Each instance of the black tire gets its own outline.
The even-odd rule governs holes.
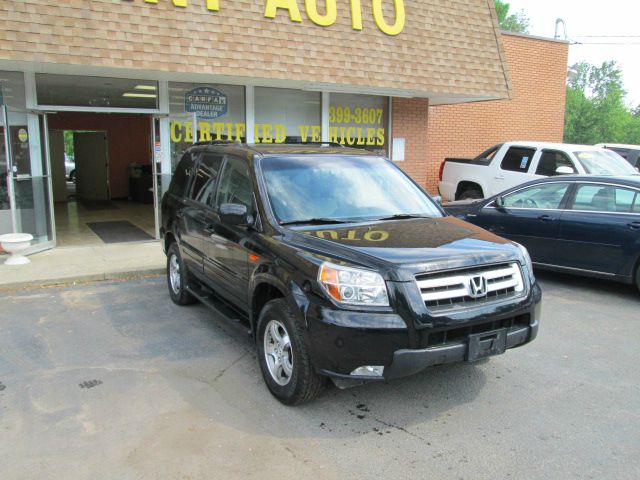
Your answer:
[[[463,191],[459,196],[458,200],[475,199],[482,199],[483,195],[481,191],[476,188],[471,187],[473,188],[468,188]]]
[[[258,358],[263,377],[271,394],[284,404],[289,405],[298,405],[312,400],[321,392],[326,383],[326,379],[316,373],[311,363],[303,329],[288,306],[284,299],[278,298],[267,302],[261,311],[259,316],[257,330],[257,342]],[[283,327],[282,331],[288,335],[290,347],[281,351],[280,364],[289,363],[291,369],[287,383],[282,384],[283,378],[281,377],[279,382],[271,372],[269,363],[274,361],[274,354],[268,357],[265,353],[265,336],[267,345],[274,339],[271,333],[267,333],[267,327],[279,325]],[[278,343],[274,341],[272,348]],[[271,370],[275,367],[271,363]]]
[[[178,305],[187,305],[195,303],[196,299],[185,288],[188,282],[188,272],[180,254],[178,246],[174,241],[167,250],[167,282],[171,300]],[[177,265],[177,271],[173,270]],[[172,273],[177,275],[172,276]]]

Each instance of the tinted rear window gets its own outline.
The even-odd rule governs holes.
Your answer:
[[[194,162],[194,155],[190,152],[186,152],[181,159],[177,166],[172,178],[168,192],[180,196],[184,195],[186,191],[186,187],[188,186],[190,177],[193,172]]]
[[[534,149],[519,147],[510,147],[505,156],[501,164],[501,169],[505,170],[521,172],[527,172],[535,152]]]

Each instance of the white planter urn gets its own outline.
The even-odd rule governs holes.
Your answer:
[[[33,238],[32,234],[20,233],[12,233],[8,234],[0,235],[0,243],[3,249],[10,254],[9,258],[5,261],[5,265],[21,265],[30,263],[29,259],[22,255],[20,253],[31,245]]]

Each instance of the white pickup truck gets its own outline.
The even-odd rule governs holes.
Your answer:
[[[639,174],[632,166],[616,153],[596,146],[578,145],[538,142],[515,141],[496,145],[472,159],[448,158],[443,161],[440,167],[439,191],[443,201],[485,198],[499,193],[507,189],[537,178],[565,174],[628,175]]]

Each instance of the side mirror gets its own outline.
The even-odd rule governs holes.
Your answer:
[[[237,226],[246,226],[253,223],[253,218],[248,214],[247,207],[242,204],[225,203],[220,206],[219,215],[222,222],[228,225]]]
[[[495,200],[494,202],[496,207],[499,209],[503,209],[504,207],[504,199],[502,196],[498,196]]]
[[[575,171],[572,167],[566,166],[559,166],[555,171],[555,173],[560,175],[569,174],[573,174],[576,172]]]
[[[440,195],[436,195],[431,197],[434,202],[441,206],[442,206],[442,197]]]

